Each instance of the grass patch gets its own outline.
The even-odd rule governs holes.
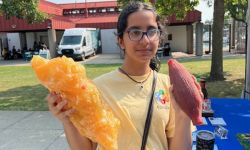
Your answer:
[[[43,87],[36,78],[36,77],[30,66],[2,66],[0,69],[0,110],[32,110],[36,111],[41,110],[48,110],[47,104],[45,99],[49,91]],[[226,58],[228,59],[224,59],[224,63],[225,81],[209,82],[207,84],[208,92],[210,97],[226,97],[235,98],[240,97],[243,88],[244,82],[245,64],[244,58],[240,58],[230,59]],[[211,60],[207,59],[194,59],[192,60],[180,60],[188,70],[196,76],[200,77],[202,76],[209,77],[210,68],[211,64]],[[115,69],[121,65],[119,64],[115,64],[109,65],[100,64],[96,65],[85,65],[87,72],[88,77],[91,79]],[[163,62],[160,72],[167,74],[168,73],[166,64]]]

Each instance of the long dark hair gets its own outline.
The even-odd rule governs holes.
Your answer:
[[[162,30],[160,23],[160,18],[158,14],[156,12],[154,8],[150,5],[146,3],[143,3],[139,1],[131,1],[133,2],[129,2],[122,10],[119,16],[117,26],[117,36],[122,39],[124,32],[125,31],[127,27],[127,23],[128,17],[129,15],[140,10],[147,10],[151,11],[155,14],[156,18],[157,25],[159,30],[162,31],[161,28]],[[155,57],[151,59],[150,64],[151,69],[156,70],[154,71],[159,71],[160,69],[160,60],[156,57]]]

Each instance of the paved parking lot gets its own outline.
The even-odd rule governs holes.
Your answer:
[[[122,63],[123,61],[123,59],[121,59],[119,54],[99,54],[88,58],[84,61],[78,61],[79,63],[86,64],[107,64]],[[22,59],[14,60],[4,60],[0,58],[0,66],[25,66],[30,65],[30,61],[26,61]]]
[[[122,63],[123,61],[123,60],[120,56],[120,54],[99,54],[88,58],[84,61],[78,61],[79,63],[84,64],[113,64]],[[211,58],[211,54],[200,56],[196,56],[193,54],[188,54],[180,52],[173,52],[171,56],[169,56],[161,57],[160,60],[165,63],[167,59],[171,58],[180,59],[202,59]],[[0,59],[0,66],[21,66],[30,65],[30,61],[25,61],[21,59],[15,60],[3,60],[1,57]],[[232,54],[226,51],[223,52],[223,57],[244,57],[244,54]]]

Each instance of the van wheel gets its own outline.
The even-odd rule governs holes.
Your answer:
[[[85,59],[85,54],[82,54],[81,56],[81,60],[84,61]]]

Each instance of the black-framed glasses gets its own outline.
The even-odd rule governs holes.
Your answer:
[[[150,29],[145,32],[141,31],[143,30],[137,29],[131,29],[127,31],[129,38],[132,41],[140,41],[143,37],[145,34],[151,42],[152,41],[158,40],[161,34],[160,30],[158,29]]]

